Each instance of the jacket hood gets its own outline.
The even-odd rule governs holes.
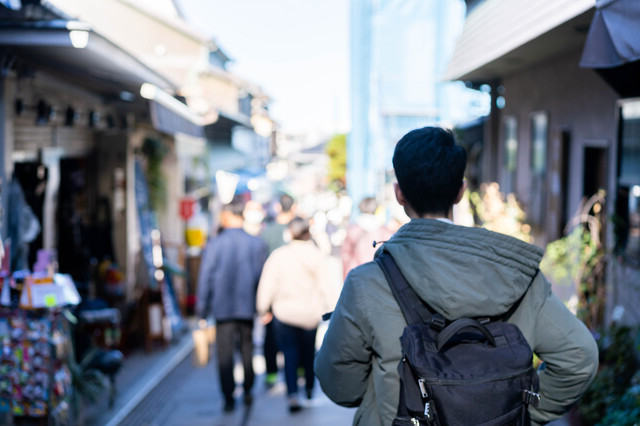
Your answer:
[[[544,250],[538,247],[509,236],[479,228],[460,226],[432,219],[413,219],[398,230],[391,239],[384,244],[380,250],[387,250],[392,256],[408,282],[422,299],[448,319],[454,319],[465,316],[502,315],[525,293],[537,272]]]

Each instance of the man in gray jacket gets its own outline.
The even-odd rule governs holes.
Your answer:
[[[462,197],[466,187],[464,176],[466,153],[462,147],[456,145],[452,133],[439,128],[427,127],[409,132],[397,144],[393,158],[396,177],[395,194],[411,221],[399,229],[384,246],[418,295],[449,320],[465,317],[492,316],[503,314],[524,295],[522,301],[509,320],[519,326],[533,350],[544,362],[544,368],[539,371],[541,401],[538,408],[529,407],[532,424],[543,424],[560,417],[577,401],[594,377],[598,363],[598,351],[591,333],[551,291],[549,283],[538,269],[544,250],[511,237],[483,229],[453,225],[452,208]],[[397,366],[402,356],[399,339],[406,324],[382,271],[376,262],[368,262],[352,270],[347,277],[342,292],[315,362],[315,371],[324,392],[335,402],[343,406],[358,407],[353,423],[366,426],[391,425],[397,410],[400,386]]]
[[[233,411],[235,405],[234,392],[236,385],[234,378],[235,353],[236,341],[238,342],[244,371],[244,403],[249,406],[253,400],[251,393],[254,381],[254,373],[252,359],[254,349],[252,336],[254,323],[257,286],[266,260],[266,246],[260,238],[248,234],[243,228],[243,213],[245,204],[240,195],[236,195],[230,203],[223,206],[221,214],[222,231],[208,242],[203,253],[199,273],[197,293],[196,316],[202,318],[213,316],[216,322],[216,341],[219,375],[222,392],[224,396],[224,412]]]

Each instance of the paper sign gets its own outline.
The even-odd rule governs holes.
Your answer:
[[[77,305],[81,302],[81,298],[73,281],[72,277],[68,274],[64,274],[56,273],[54,276],[54,282],[63,288],[64,296],[63,300],[65,304]]]
[[[10,282],[9,278],[5,278],[2,287],[2,291],[0,297],[0,304],[4,306],[10,306],[11,303],[10,298]]]
[[[44,298],[44,303],[46,307],[53,307],[57,306],[57,299],[55,295],[53,294],[47,294]]]
[[[31,307],[36,308],[42,308],[49,307],[47,308],[58,306],[64,302],[64,288],[55,284],[33,284],[30,286],[31,292]]]

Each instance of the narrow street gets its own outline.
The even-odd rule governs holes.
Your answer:
[[[256,380],[253,391],[254,403],[249,407],[243,406],[241,385],[237,387],[236,409],[231,413],[224,413],[217,371],[215,354],[204,367],[196,367],[193,360],[193,345],[189,334],[185,334],[181,339],[165,352],[148,353],[138,353],[129,358],[117,378],[118,395],[114,407],[108,408],[105,402],[85,406],[80,424],[105,426],[128,425],[170,426],[195,425],[278,425],[350,425],[356,410],[340,407],[332,402],[324,395],[317,383],[312,400],[302,400],[303,411],[293,414],[289,413],[286,398],[286,390],[282,370],[278,383],[269,390],[264,384],[264,360],[258,347],[254,359],[254,367],[256,371]],[[235,374],[237,382],[241,383],[243,370],[237,366]]]
[[[213,358],[205,368],[198,368],[193,365],[191,358],[187,357],[145,398],[138,405],[134,410],[118,424],[125,426],[144,425],[170,426],[187,425],[293,425],[346,425],[351,424],[355,410],[340,407],[331,402],[317,386],[312,400],[303,402],[305,409],[298,413],[290,414],[287,409],[285,384],[281,381],[271,389],[266,389],[264,385],[264,375],[258,375],[254,389],[254,404],[247,408],[241,402],[241,395],[237,399],[235,412],[225,414],[222,409],[223,403],[220,392],[215,361]]]
[[[289,425],[348,425],[352,423],[355,410],[341,407],[329,400],[322,392],[316,380],[313,399],[307,400],[301,396],[302,411],[294,414],[289,413],[287,404],[283,370],[279,371],[279,382],[269,390],[265,385],[265,365],[261,346],[263,329],[257,324],[253,334],[256,346],[253,364],[256,376],[253,392],[254,401],[251,407],[245,407],[242,403],[242,386],[237,386],[236,410],[231,413],[224,413],[215,355],[215,344],[210,346],[211,356],[206,367],[197,367],[194,362],[193,341],[190,331],[180,336],[168,347],[148,352],[141,350],[127,355],[122,369],[116,377],[117,396],[114,407],[108,408],[105,401],[85,405],[81,419],[82,424],[100,426],[135,425],[163,426],[204,425],[280,426]],[[332,278],[330,290],[337,301],[341,285],[340,276],[341,272],[339,260],[332,258],[330,264]],[[235,373],[236,383],[242,383],[242,369],[238,360]],[[318,346],[327,324],[321,324],[318,330]],[[282,368],[283,359],[279,357],[279,363]]]
[[[231,413],[224,413],[217,372],[215,355],[205,367],[196,367],[193,361],[193,346],[190,335],[186,334],[167,351],[148,354],[142,352],[130,357],[118,377],[118,395],[115,406],[109,410],[105,403],[87,407],[80,423],[89,426],[256,426],[334,426],[351,425],[356,409],[344,408],[333,403],[322,392],[317,382],[312,400],[302,400],[303,410],[294,414],[289,413],[285,396],[286,390],[282,371],[278,382],[272,389],[267,389],[264,383],[264,360],[258,348],[254,357],[254,367],[256,371],[256,380],[253,393],[255,403],[250,407],[243,406],[241,386],[237,387],[236,410]],[[553,426],[568,426],[568,417],[549,423]],[[235,374],[238,382],[242,380],[242,369],[237,366]]]

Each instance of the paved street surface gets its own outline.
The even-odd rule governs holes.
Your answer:
[[[240,389],[236,404],[236,410],[230,414],[222,413],[222,401],[215,359],[211,359],[206,367],[197,368],[192,361],[193,342],[190,331],[176,337],[172,345],[149,352],[140,350],[126,355],[124,364],[116,379],[117,397],[113,407],[108,407],[105,399],[92,404],[85,404],[80,415],[80,423],[89,426],[144,425],[279,425],[350,425],[355,410],[339,407],[326,398],[317,384],[312,400],[301,399],[305,409],[298,413],[292,414],[288,413],[283,373],[276,387],[268,390],[264,387],[264,358],[260,355],[263,330],[257,322],[254,335],[257,346],[254,367],[256,371],[256,381],[254,387],[254,403],[248,410],[242,403],[242,393]],[[341,288],[341,267],[338,259],[332,258],[330,264],[332,277],[330,292],[336,301]],[[318,343],[322,340],[325,324],[319,326]],[[237,381],[241,383],[242,372],[240,368],[237,372]],[[188,320],[190,329],[195,326],[195,319]]]
[[[229,414],[223,412],[215,359],[211,359],[207,366],[199,368],[194,366],[192,355],[193,345],[190,334],[186,334],[169,348],[150,353],[135,353],[128,357],[118,377],[118,396],[115,406],[109,410],[105,403],[86,407],[82,424],[101,426],[131,425],[140,426],[259,426],[327,426],[351,425],[355,410],[337,406],[324,395],[316,382],[314,396],[311,401],[301,400],[305,407],[301,412],[293,414],[288,413],[285,388],[282,375],[278,384],[269,390],[264,387],[264,359],[258,354],[254,359],[257,375],[253,393],[255,400],[249,409],[242,404],[242,393],[239,388],[235,411]],[[568,422],[563,419],[549,424],[555,426],[567,426]],[[241,380],[242,370],[237,369],[237,377]]]
[[[224,413],[222,409],[222,401],[214,359],[205,368],[196,368],[188,357],[136,407],[131,414],[124,418],[120,425],[155,425],[159,426],[200,425],[278,425],[348,425],[352,422],[354,410],[339,407],[327,399],[317,386],[313,400],[303,402],[305,408],[300,413],[289,414],[285,395],[287,390],[281,380],[276,386],[269,390],[264,387],[264,375],[258,375],[253,394],[255,399],[252,406],[246,408],[242,403],[242,393],[240,389],[236,399],[236,410],[231,413]]]
[[[118,396],[114,407],[108,408],[105,401],[98,404],[88,405],[83,411],[82,424],[100,426],[132,425],[139,426],[208,426],[227,425],[231,426],[270,425],[284,426],[309,425],[351,425],[355,410],[337,406],[323,394],[317,382],[312,400],[300,399],[304,408],[301,412],[289,414],[283,372],[277,385],[268,390],[264,384],[264,360],[258,348],[254,361],[256,380],[253,393],[254,402],[250,408],[243,405],[241,385],[237,388],[236,409],[231,414],[224,413],[215,358],[211,359],[206,367],[196,367],[193,361],[193,343],[190,333],[186,333],[169,347],[148,353],[140,352],[129,355],[117,377]],[[242,370],[238,364],[235,374],[239,384],[242,380]]]
[[[259,354],[254,357],[257,374],[253,395],[255,399],[252,407],[245,407],[242,403],[242,392],[239,386],[235,411],[226,415],[223,411],[215,358],[211,359],[206,367],[194,367],[191,336],[185,335],[179,342],[164,351],[148,354],[137,354],[129,358],[119,378],[119,395],[115,408],[93,407],[93,416],[87,415],[84,424],[90,425],[155,426],[259,426],[338,426],[351,424],[355,410],[340,407],[333,403],[322,393],[317,382],[312,400],[301,399],[304,408],[300,413],[290,414],[288,410],[283,375],[275,387],[268,389],[264,386],[264,360]],[[549,424],[555,426],[567,426],[567,421],[563,419]],[[242,371],[239,367],[236,371],[236,377],[241,381]]]
[[[301,399],[304,408],[300,413],[289,414],[286,398],[286,388],[281,375],[279,383],[269,390],[264,385],[264,374],[258,374],[254,388],[254,403],[249,407],[243,406],[241,386],[237,388],[236,409],[231,413],[224,413],[222,409],[223,404],[219,384],[215,357],[204,367],[195,367],[190,351],[187,356],[183,356],[171,371],[160,381],[130,410],[122,410],[120,414],[114,413],[108,422],[104,419],[96,419],[97,424],[122,425],[174,426],[223,425],[279,425],[347,425],[351,424],[355,410],[340,407],[331,402],[322,392],[317,384],[312,400]],[[262,373],[264,362],[260,355],[256,355],[254,362],[258,373]],[[238,367],[235,372],[239,384],[242,379],[242,370]]]

